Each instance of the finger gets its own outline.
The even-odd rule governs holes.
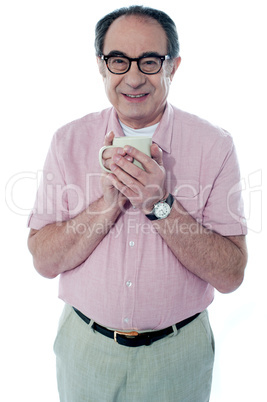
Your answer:
[[[107,165],[106,162],[109,158],[110,160],[114,154],[117,153],[124,156],[125,155],[125,151],[124,153],[123,148],[112,147],[107,149],[102,153],[102,157],[103,161],[105,167],[109,169],[108,163]],[[104,141],[104,146],[112,146],[113,141],[115,136],[113,131],[110,131],[110,132],[106,134]]]
[[[125,159],[129,160],[127,161],[133,162],[134,159],[129,155],[126,154],[125,157]]]
[[[156,161],[159,166],[163,166],[163,161],[162,157],[163,153],[160,147],[156,144],[152,144],[151,149],[151,157]]]
[[[115,136],[116,135],[112,132],[114,131],[110,131],[109,133],[105,135],[104,144],[105,146],[112,145],[113,140]]]
[[[125,196],[125,192],[127,192],[127,186],[119,180],[117,176],[113,174],[109,174],[107,178],[109,182],[110,186],[115,187],[119,192]]]
[[[122,149],[124,148],[116,147],[113,147],[105,149],[103,153],[102,154],[102,158],[104,162],[104,163],[108,162],[107,163],[109,164],[111,163],[114,156],[116,155],[125,156],[125,151]],[[127,160],[131,161],[131,156],[127,157]],[[110,168],[106,163],[105,165],[105,167]]]
[[[139,182],[144,185],[146,184],[146,179],[147,173],[142,169],[138,167],[126,158],[117,154],[113,156],[112,160],[111,169],[116,175],[119,179],[121,181],[130,187],[129,183],[133,184],[133,180]]]
[[[142,152],[135,148],[127,145],[124,148],[125,152],[134,159],[141,163],[145,171],[150,173],[151,172],[152,172],[155,167],[155,163],[151,158],[151,157]]]

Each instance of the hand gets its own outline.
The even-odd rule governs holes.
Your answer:
[[[101,179],[102,187],[104,196],[104,200],[108,208],[114,208],[118,207],[122,208],[127,200],[127,198],[121,194],[119,190],[113,185],[113,179],[114,179],[113,175],[103,171]],[[102,155],[103,163],[106,168],[110,169],[110,165],[112,161],[112,157],[117,153],[122,156],[126,155],[125,151],[121,148],[109,148],[104,151]],[[106,135],[104,143],[105,146],[112,145],[114,134],[112,131]]]
[[[110,164],[110,168],[113,174],[111,178],[113,186],[128,198],[132,205],[142,210],[146,214],[150,213],[153,208],[154,204],[168,196],[167,195],[165,184],[165,180],[166,174],[162,159],[162,151],[156,144],[152,144],[151,149],[151,158],[135,148],[126,145],[123,150],[131,157],[139,161],[145,169],[143,170],[136,166],[121,155],[117,153],[112,156],[112,163]]]
[[[102,159],[104,167],[110,170],[110,166],[112,161],[112,157],[117,154],[118,154],[125,157],[125,158],[131,162],[134,160],[131,156],[127,155],[123,148],[119,147],[112,147],[114,148],[109,148],[105,150],[102,154]],[[115,136],[113,132],[114,131],[110,131],[105,137],[105,141],[104,144],[106,146],[112,145]]]

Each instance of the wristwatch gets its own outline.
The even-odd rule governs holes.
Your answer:
[[[174,201],[174,197],[170,193],[169,195],[166,200],[162,200],[155,204],[153,210],[148,214],[145,216],[150,220],[154,220],[163,219],[168,217],[171,211],[172,206]]]

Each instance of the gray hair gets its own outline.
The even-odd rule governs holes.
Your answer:
[[[97,24],[95,28],[95,47],[96,55],[99,56],[103,54],[103,50],[105,37],[108,30],[112,23],[118,18],[122,16],[136,16],[140,17],[151,18],[157,21],[162,27],[166,33],[168,53],[172,59],[179,56],[179,41],[176,26],[174,22],[165,12],[148,7],[140,6],[131,6],[129,7],[124,7],[116,10],[108,14],[101,19]]]

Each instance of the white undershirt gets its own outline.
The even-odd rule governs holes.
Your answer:
[[[152,137],[157,128],[159,124],[160,123],[158,123],[154,125],[139,129],[134,129],[125,125],[125,124],[120,121],[119,121],[125,135],[126,136],[143,136]]]

